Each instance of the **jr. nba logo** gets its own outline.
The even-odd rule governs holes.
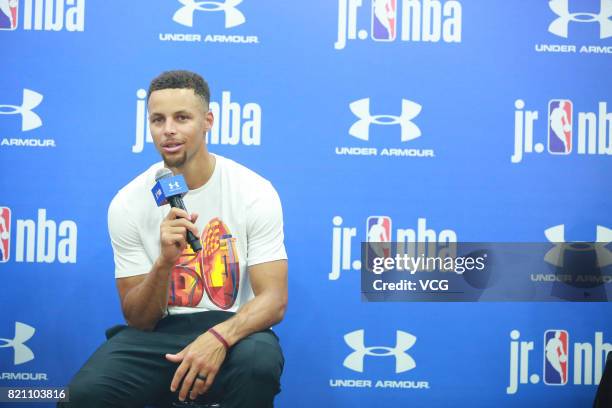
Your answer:
[[[11,212],[10,208],[6,207],[0,207],[0,263],[8,262],[9,258],[10,250],[10,234],[11,216]]]
[[[396,39],[397,13],[396,0],[372,0],[372,29],[371,33],[372,39],[379,41],[392,41]]]
[[[569,339],[568,332],[564,330],[547,330],[544,334],[544,383],[548,385],[563,385],[567,384],[568,378],[568,352]]]
[[[562,154],[566,155],[572,152],[572,117],[573,105],[570,100],[552,100],[549,102],[548,117],[548,152],[554,154]]]
[[[15,30],[17,27],[18,5],[18,0],[0,0],[0,30]]]

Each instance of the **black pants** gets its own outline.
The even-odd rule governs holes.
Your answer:
[[[72,380],[69,386],[70,403],[59,403],[57,407],[142,407],[146,405],[156,405],[178,399],[178,391],[170,393],[170,384],[178,365],[165,359],[165,353],[177,353],[211,327],[231,317],[234,313],[218,311],[168,316],[160,321],[154,331],[146,332],[123,325],[107,330],[107,341],[98,348]],[[280,381],[284,360],[276,335],[270,330],[255,333],[241,340],[230,349],[211,388],[201,398],[220,402],[224,408],[246,407],[250,408],[273,407],[273,397],[280,391]]]
[[[596,408],[608,408],[612,407],[612,352],[608,353],[605,368],[597,390],[596,396],[593,407]]]

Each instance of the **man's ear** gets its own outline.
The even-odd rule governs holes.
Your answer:
[[[206,127],[208,128],[207,131],[210,131],[212,128],[214,124],[214,117],[213,113],[209,110],[206,114],[206,122],[208,126]]]

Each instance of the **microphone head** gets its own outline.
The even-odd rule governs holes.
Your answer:
[[[172,171],[167,168],[163,167],[163,168],[158,169],[155,175],[155,180],[156,182],[167,177],[169,177],[173,176],[173,175]]]
[[[178,196],[181,197],[188,193],[189,190],[184,178],[181,174],[173,175],[172,171],[166,168],[157,169],[155,176],[156,182],[151,191],[155,199],[158,206],[164,205],[168,203],[170,198]]]

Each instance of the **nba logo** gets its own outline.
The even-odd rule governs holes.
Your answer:
[[[397,0],[372,0],[372,27],[371,34],[373,40],[380,41],[392,41],[396,39],[397,11]]]
[[[0,0],[0,30],[15,30],[17,27],[18,5],[18,0]]]
[[[0,207],[0,262],[4,263],[9,261],[10,241],[11,212],[9,207]]]
[[[567,384],[568,378],[568,353],[569,339],[568,332],[564,330],[547,330],[544,335],[544,383],[548,385],[563,385]]]
[[[559,154],[568,155],[572,150],[572,117],[573,105],[570,100],[552,100],[549,102],[548,117],[548,151],[552,154]]]
[[[366,238],[367,245],[366,246],[366,264],[369,268],[374,258],[381,257],[390,257],[391,253],[390,243],[391,241],[391,218],[387,216],[371,216],[367,218],[366,225],[366,229],[367,233]]]
[[[370,216],[367,220],[366,231],[367,229],[367,235],[366,242],[391,242],[391,218],[387,216]]]

